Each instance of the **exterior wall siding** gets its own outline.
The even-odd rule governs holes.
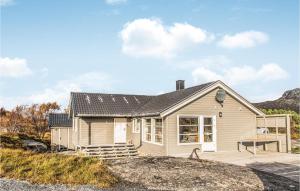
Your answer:
[[[70,126],[69,128],[65,127],[55,127],[51,129],[51,144],[60,145],[70,149],[72,149],[74,148],[72,142],[71,143],[72,137],[72,129]]]
[[[59,143],[59,137],[58,128],[51,128],[51,144],[54,145],[58,145]]]
[[[147,142],[143,141],[141,147],[139,148],[139,152],[143,155],[161,156],[165,156],[167,154],[166,151],[167,139],[166,132],[166,127],[165,118],[163,118],[163,128],[162,132],[163,136],[163,144],[161,145],[150,142]],[[143,127],[142,129],[142,134],[143,132]],[[141,135],[137,136],[140,137],[140,136]]]
[[[237,150],[237,143],[241,138],[249,136],[254,136],[256,133],[256,115],[246,107],[228,94],[227,95],[222,107],[219,103],[215,101],[216,89],[204,96],[187,105],[173,113],[168,116],[166,120],[168,129],[166,133],[168,137],[168,155],[186,155],[191,154],[192,150],[197,147],[200,148],[200,145],[197,144],[193,145],[178,145],[177,118],[178,115],[215,115],[216,117],[217,151],[226,151]],[[219,117],[219,112],[222,112],[222,117]]]
[[[85,146],[89,145],[89,122],[91,125],[91,145],[109,144],[113,144],[114,142],[114,122],[113,118],[80,118],[79,122],[80,126],[79,131],[80,135],[80,139],[79,143],[81,146]]]

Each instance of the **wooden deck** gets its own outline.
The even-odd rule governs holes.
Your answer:
[[[79,152],[83,154],[84,156],[89,157],[97,157],[100,159],[116,159],[130,157],[134,157],[138,156],[138,153],[133,144],[108,144],[106,145],[97,145],[81,146],[77,147],[79,148]]]

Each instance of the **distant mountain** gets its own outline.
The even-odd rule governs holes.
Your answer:
[[[285,93],[280,98],[273,101],[267,101],[259,103],[254,103],[255,106],[259,108],[266,109],[279,109],[292,110],[298,113],[299,113],[300,101],[300,88],[296,88],[294,89],[283,92]]]

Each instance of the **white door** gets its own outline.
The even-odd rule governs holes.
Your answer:
[[[216,116],[202,116],[201,125],[202,150],[205,151],[216,151]]]
[[[121,123],[117,122],[115,123],[114,134],[114,143],[126,143],[126,128],[127,124],[125,123]]]

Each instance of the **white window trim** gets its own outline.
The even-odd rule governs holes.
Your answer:
[[[153,135],[153,131],[152,130],[153,130],[152,125],[153,127],[153,123],[151,118],[144,118],[143,121],[144,121],[143,124],[143,141],[148,143],[152,143],[153,136],[152,135]],[[150,141],[146,140],[146,130],[145,132],[146,124],[146,119],[150,119],[151,120],[151,140]]]
[[[138,120],[139,119],[135,118],[132,120],[132,133],[139,134],[141,130],[141,126],[139,127],[139,131],[136,131],[136,128],[138,124],[137,122]]]
[[[213,124],[212,125],[213,131],[215,135],[213,138],[214,141],[216,145],[214,152],[217,152],[217,116],[215,115],[201,115],[200,117],[202,118],[201,129],[202,127],[202,132],[201,132],[203,136],[201,136],[202,138],[201,137],[202,141],[203,144],[204,140],[204,119],[205,117],[210,118],[212,118],[213,122],[212,122]]]
[[[157,117],[156,118],[152,118],[154,122],[153,125],[153,142],[151,143],[159,145],[163,145],[163,141],[164,143],[163,138],[163,129],[164,131],[163,122],[163,118]],[[162,135],[161,136],[162,142],[161,143],[155,142],[155,133],[156,135],[155,130],[155,119],[161,119],[162,121],[162,126],[161,124],[162,131]]]
[[[152,118],[148,117],[146,118],[142,118],[142,127],[143,129],[142,134],[142,138],[143,142],[144,142],[156,145],[163,146],[164,141],[163,140],[164,135],[163,137],[164,126],[163,123],[163,118],[159,117],[154,117]],[[155,119],[162,119],[162,143],[159,143],[155,142]],[[151,141],[146,140],[146,135],[145,131],[146,125],[146,119],[151,119]]]
[[[201,136],[200,132],[201,124],[200,126],[201,122],[201,115],[185,114],[179,114],[181,115],[177,115],[177,145],[182,145],[180,146],[187,145],[198,145],[202,143],[201,140]],[[198,119],[198,133],[199,139],[198,137],[198,142],[190,143],[180,143],[179,136],[180,138],[179,123],[179,118],[181,118],[182,117],[197,117]]]

